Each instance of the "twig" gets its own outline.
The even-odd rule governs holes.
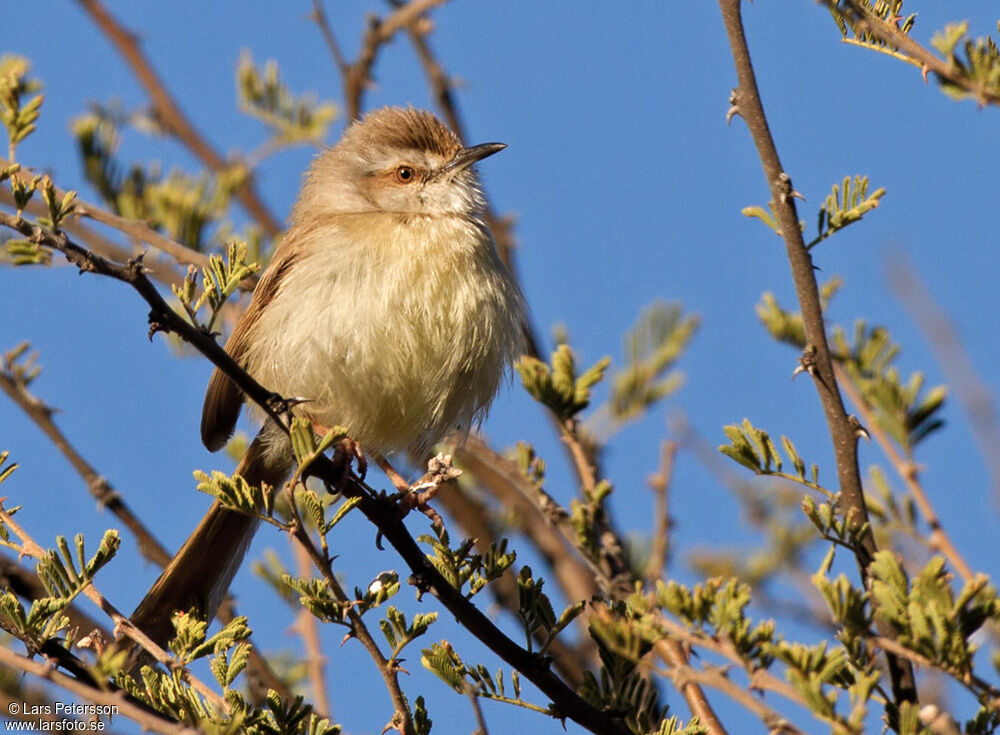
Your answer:
[[[726,735],[727,731],[709,703],[703,691],[694,678],[689,677],[687,673],[693,671],[689,664],[689,656],[677,639],[667,636],[656,644],[657,653],[669,668],[667,676],[685,699],[691,711],[709,731],[710,735]],[[734,687],[749,696],[749,692],[744,692],[738,687]],[[758,711],[751,707],[754,712]]]
[[[546,556],[564,590],[577,589],[577,595],[570,594],[570,599],[591,599],[598,595],[600,590],[594,575],[603,574],[603,570],[593,570],[583,565],[569,550],[576,548],[572,540],[574,536],[571,528],[565,527],[557,532],[552,525],[562,526],[559,519],[555,519],[538,507],[537,502],[522,475],[510,461],[498,455],[486,444],[476,437],[469,437],[464,445],[454,448],[455,453],[477,478],[489,487],[494,494],[511,508],[525,525],[526,535],[533,539],[538,549]],[[693,683],[679,690],[688,703],[692,713],[697,714],[714,735],[721,735],[726,732],[700,688]],[[669,641],[665,643],[671,661],[687,664],[687,656],[681,647]],[[581,623],[585,623],[586,616],[581,616]]]
[[[221,710],[229,712],[230,708],[228,702],[180,665],[176,660],[132,624],[130,620],[119,611],[99,592],[92,580],[82,589],[82,593],[114,621],[115,628],[140,646],[171,671],[181,669],[183,678],[200,694]],[[15,521],[0,504],[0,521],[18,537],[22,544],[21,551],[22,555],[28,555],[40,560],[44,558],[47,552]]]
[[[403,735],[415,735],[415,730],[407,700],[399,684],[398,677],[399,670],[397,665],[386,658],[371,635],[365,623],[352,605],[348,604],[345,612],[350,624],[351,635],[361,643],[377,667],[389,692],[394,708],[394,714],[390,726]],[[303,552],[327,582],[331,590],[340,602],[352,603],[333,571],[329,557],[317,549],[306,529],[299,514],[294,498],[293,485],[288,483],[289,506],[292,522],[292,534],[298,553]],[[311,615],[308,611],[302,610],[306,614]]]
[[[949,385],[953,387],[968,421],[980,454],[987,468],[995,498],[1000,502],[1000,459],[996,450],[1000,443],[1000,417],[994,397],[978,375],[968,352],[962,344],[956,329],[910,263],[897,261],[889,271],[890,286],[923,333],[931,347]]]
[[[764,112],[744,32],[741,15],[741,0],[719,0],[739,83],[732,93],[733,108],[744,120],[753,138],[768,184],[790,265],[803,320],[807,345],[814,358],[811,370],[826,418],[835,454],[840,497],[839,511],[857,527],[868,522],[857,456],[857,437],[844,407],[834,372],[811,255],[804,242],[794,201],[795,194],[790,178],[783,169]],[[894,697],[897,702],[918,700],[912,664],[886,653]],[[854,549],[863,583],[868,586],[868,567],[877,549],[870,527],[868,531],[860,536],[858,549]]]
[[[470,701],[477,723],[477,729],[472,735],[488,735],[488,731],[485,720],[476,691],[476,687],[471,684],[471,682],[465,681],[464,686],[465,692]]]
[[[802,731],[752,693],[748,688],[741,687],[732,681],[719,669],[707,665],[702,669],[696,669],[687,664],[682,666],[672,666],[666,670],[657,670],[658,674],[670,679],[680,689],[699,684],[711,687],[722,692],[754,714],[767,726],[769,735],[806,735]]]
[[[34,571],[21,566],[15,561],[0,554],[0,589],[8,589],[20,597],[32,602],[50,596],[39,576]],[[62,612],[69,618],[71,626],[75,627],[84,635],[96,630],[108,641],[114,636],[92,617],[81,610],[73,603]]]
[[[953,65],[935,55],[913,39],[895,24],[886,21],[870,13],[856,0],[843,0],[844,7],[839,0],[821,0],[829,7],[853,13],[859,30],[868,32],[881,41],[895,47],[916,61],[916,65],[920,66],[925,77],[927,72],[933,72],[940,78],[965,90],[975,97],[980,104],[1000,104],[1000,96],[979,85],[964,75],[959,73]]]
[[[405,28],[433,7],[443,4],[447,0],[411,0],[407,3],[399,7],[383,21],[372,15],[362,41],[362,45],[357,58],[349,67],[347,75],[344,77],[345,91],[350,119],[357,119],[360,114],[362,97],[365,89],[371,81],[371,71],[380,47],[391,40],[397,31]]]
[[[100,235],[94,230],[86,225],[79,218],[69,217],[61,226],[74,237],[86,243],[97,253],[112,260],[124,261],[136,254],[133,249],[121,246]],[[149,270],[152,277],[169,286],[180,286],[183,282],[183,277],[164,259],[158,259]],[[34,216],[48,216],[48,207],[33,198],[25,208],[26,212]],[[13,197],[7,188],[0,188],[0,204],[13,211],[16,206]],[[0,168],[2,168],[6,159],[0,158]]]
[[[312,701],[317,712],[320,716],[331,718],[332,716],[325,680],[325,668],[326,658],[323,653],[317,618],[304,607],[299,607],[295,627],[301,637],[305,651],[304,657],[312,694]],[[311,563],[310,553],[297,538],[291,547],[296,561],[298,576],[308,579]]]
[[[669,495],[675,457],[678,449],[678,444],[673,441],[663,441],[661,447],[661,462],[658,472],[649,478],[648,483],[655,494],[654,509],[655,527],[653,531],[650,555],[643,576],[648,585],[652,585],[663,576],[670,545],[670,534],[672,523],[669,512]]]
[[[353,121],[360,117],[364,92],[372,82],[371,73],[380,48],[391,40],[398,31],[408,27],[433,7],[443,4],[448,0],[414,0],[396,5],[394,11],[384,19],[371,15],[368,20],[368,26],[363,36],[357,58],[352,62],[348,62],[342,53],[322,7],[321,0],[313,0],[313,9],[309,16],[319,28],[341,75],[349,121]]]
[[[322,0],[313,0],[313,6],[312,10],[308,15],[309,19],[316,23],[325,41],[337,68],[343,79],[349,74],[349,65],[342,52],[330,25],[323,6]]]
[[[633,590],[630,567],[625,556],[625,545],[622,541],[622,536],[615,529],[606,504],[593,503],[594,510],[593,523],[600,550],[609,593],[616,598],[630,594]],[[566,447],[580,483],[585,502],[591,503],[600,475],[597,457],[597,448],[584,434],[580,422],[574,418],[558,423],[562,441]]]
[[[980,677],[962,672],[937,663],[918,653],[904,646],[894,639],[881,636],[866,636],[866,640],[884,650],[891,651],[896,655],[907,659],[924,668],[942,671],[969,690],[976,698],[987,695],[993,700],[985,704],[991,709],[1000,711],[1000,689]]]
[[[502,500],[500,493],[505,492],[492,487],[498,481],[490,469],[487,477],[480,477],[469,463],[460,462],[483,488],[487,488],[518,519],[524,534],[538,549],[552,570],[565,559],[569,566],[577,566],[578,562],[536,508],[526,501],[516,507]],[[447,513],[462,527],[464,537],[476,539],[476,549],[485,554],[497,539],[492,509],[469,492],[460,484],[456,484],[446,493],[441,493],[437,499]],[[592,637],[582,636],[576,645],[566,644],[561,636],[549,641],[547,651],[553,658],[553,665],[572,686],[577,687],[583,682],[583,673],[591,663],[597,660],[597,649]],[[518,614],[519,600],[517,583],[513,572],[509,571],[487,587],[498,605],[514,615]],[[541,628],[533,633],[540,646],[548,636]],[[588,599],[573,596],[563,587],[563,593],[570,599]],[[581,631],[585,631],[585,625],[580,618]],[[551,538],[540,541],[539,536],[546,537],[551,534]],[[457,457],[456,448],[448,452]],[[556,574],[555,581],[561,583],[560,577]],[[594,595],[598,590],[592,584]]]
[[[36,661],[18,654],[4,647],[0,647],[0,663],[44,679],[96,704],[116,707],[119,713],[139,724],[143,729],[167,735],[198,735],[198,731],[153,712],[133,702],[120,690],[112,692],[102,690],[88,685],[71,676],[64,674],[45,662]]]
[[[524,526],[525,535],[530,537],[553,571],[560,586],[570,600],[588,600],[601,592],[594,577],[603,571],[589,566],[576,552],[575,533],[566,517],[558,512],[547,512],[546,508],[540,507],[537,495],[512,461],[498,454],[488,445],[477,437],[471,435],[464,444],[453,448],[454,455],[499,501],[509,507]]]
[[[209,264],[208,256],[174,241],[160,234],[143,221],[121,217],[77,197],[74,199],[75,213],[114,228],[169,255],[180,264],[204,267]],[[12,176],[27,183],[29,171],[22,166],[21,170]],[[107,257],[115,259],[124,259],[129,256],[119,251],[106,253]],[[4,204],[12,205],[13,201],[8,194],[1,194]],[[55,190],[57,199],[62,199],[66,192],[58,187]],[[0,169],[8,166],[10,161],[0,156]],[[70,223],[66,223],[65,229],[71,230]],[[34,211],[31,202],[27,211]]]
[[[143,53],[139,45],[136,34],[121,25],[98,0],[76,0],[118,51],[151,98],[156,119],[163,127],[191,150],[200,160],[217,173],[224,173],[232,169],[232,165],[207,142],[187,118]],[[252,180],[249,176],[235,191],[237,197],[270,238],[276,236],[284,229],[254,190]]]
[[[82,478],[88,489],[101,506],[107,508],[130,530],[137,540],[140,553],[147,559],[161,567],[169,563],[171,556],[138,518],[105,478],[99,475],[90,463],[85,460],[68,440],[52,419],[53,409],[29,392],[26,386],[16,381],[4,359],[0,355],[0,387],[24,412],[52,442]]]
[[[687,646],[702,648],[717,654],[748,671],[751,681],[750,690],[770,691],[790,701],[807,708],[808,704],[802,695],[793,687],[765,669],[755,668],[740,655],[735,647],[728,640],[711,636],[703,632],[690,629],[660,614],[655,622],[669,636]]]
[[[865,401],[863,396],[840,365],[835,365],[835,370],[841,385],[860,415],[862,423],[874,439],[898,475],[904,482],[930,529],[930,535],[927,542],[931,549],[942,554],[965,581],[973,579],[974,573],[944,529],[919,479],[919,468],[911,459],[902,457],[893,442],[879,424],[874,414]]]

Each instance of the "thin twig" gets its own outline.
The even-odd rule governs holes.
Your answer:
[[[607,587],[610,594],[617,598],[630,594],[633,588],[631,570],[625,555],[626,546],[613,524],[607,504],[592,502],[600,475],[597,456],[597,448],[584,433],[581,423],[574,418],[559,423],[562,443],[567,447],[572,466],[576,469],[584,501],[593,505],[593,526],[600,548],[603,571],[608,583]]]
[[[701,648],[720,655],[748,672],[751,679],[750,690],[770,691],[803,707],[809,708],[808,702],[793,686],[783,681],[766,669],[754,668],[752,664],[742,657],[732,643],[724,638],[711,636],[701,631],[690,629],[662,615],[657,617],[656,624],[669,636],[687,646]]]
[[[342,52],[330,25],[321,0],[313,0],[313,6],[312,11],[308,14],[308,18],[316,23],[325,41],[337,68],[343,79],[349,74],[349,65]]]
[[[304,607],[299,606],[295,627],[302,640],[305,651],[304,659],[312,693],[312,702],[320,717],[332,718],[325,678],[325,668],[326,658],[323,653],[317,617]],[[297,567],[297,574],[302,578],[310,577],[311,558],[309,552],[296,537],[292,547]]]
[[[200,694],[221,710],[228,712],[230,708],[229,703],[179,664],[176,660],[131,623],[115,606],[102,595],[92,580],[82,589],[82,593],[111,618],[117,631],[122,633],[140,646],[170,671],[181,669],[183,678]],[[16,535],[21,542],[21,554],[31,556],[38,560],[43,559],[47,553],[10,515],[0,503],[0,521]]]
[[[647,584],[653,586],[662,576],[665,568],[670,546],[670,533],[672,525],[669,510],[669,495],[674,463],[679,445],[673,441],[663,441],[661,447],[661,462],[658,472],[649,478],[648,483],[655,494],[654,507],[655,528],[653,529],[652,542],[648,561],[643,576]]]
[[[594,566],[578,552],[575,531],[561,508],[543,507],[539,495],[523,476],[514,462],[496,453],[488,444],[474,436],[468,438],[464,444],[453,448],[454,455],[499,501],[509,507],[524,526],[525,535],[530,537],[551,568],[560,586],[570,600],[589,600],[601,591],[595,579],[604,572]]]
[[[900,260],[888,271],[891,288],[925,336],[950,386],[954,391],[968,420],[972,435],[979,448],[979,453],[989,473],[991,485],[996,499],[1000,502],[1000,456],[996,450],[1000,445],[1000,416],[994,396],[979,376],[967,350],[960,340],[958,332],[948,315],[936,301],[911,264]]]
[[[22,656],[5,647],[0,647],[0,663],[44,679],[95,704],[117,708],[118,713],[134,721],[145,730],[170,735],[198,735],[198,731],[149,710],[132,701],[121,691],[106,691],[88,685],[71,676],[64,674],[49,664]]]
[[[137,540],[139,551],[145,558],[161,567],[169,563],[171,556],[155,537],[135,515],[120,495],[103,476],[99,475],[92,465],[83,458],[54,422],[52,408],[30,393],[25,385],[17,381],[0,354],[0,387],[25,413],[51,441],[82,478],[88,489],[101,506],[111,511],[131,532]]]
[[[672,637],[666,637],[658,642],[655,647],[658,654],[669,667],[666,675],[674,684],[686,701],[692,714],[698,717],[700,723],[706,727],[711,735],[726,735],[727,731],[715,712],[697,681],[687,676],[687,672],[693,671],[689,664],[689,657],[682,644]]]
[[[867,32],[883,42],[895,47],[905,55],[911,57],[922,70],[925,80],[927,72],[934,72],[940,79],[963,89],[976,98],[981,105],[988,104],[1000,105],[1000,95],[981,86],[960,71],[951,63],[940,58],[913,39],[894,23],[886,21],[867,11],[863,5],[856,0],[839,0],[822,0],[828,7],[852,13],[860,33]]]
[[[533,539],[538,549],[548,557],[554,571],[564,590],[577,589],[577,594],[569,599],[591,599],[599,594],[600,589],[596,579],[605,572],[584,566],[570,550],[576,548],[572,529],[551,513],[547,514],[537,505],[537,493],[532,493],[523,476],[512,462],[494,452],[491,447],[477,437],[469,437],[463,446],[455,447],[455,453],[477,478],[489,487],[501,502],[505,502],[525,524],[526,535]],[[726,732],[700,688],[693,683],[679,690],[694,714],[698,715],[714,735],[722,735]],[[667,641],[667,649],[672,661],[687,664],[687,656],[683,649]],[[581,624],[586,625],[586,616],[581,616]]]
[[[785,244],[803,320],[813,377],[826,418],[835,454],[840,497],[839,511],[857,527],[867,523],[868,518],[859,470],[855,429],[846,413],[836,380],[825,328],[820,297],[811,255],[804,242],[794,201],[796,194],[779,158],[763,108],[742,23],[741,0],[719,0],[739,83],[732,93],[733,108],[744,120],[752,136],[768,183],[775,212]],[[912,664],[886,653],[895,702],[918,701]],[[868,586],[868,566],[878,548],[870,528],[859,537],[859,545],[855,552],[862,580]]]
[[[329,558],[317,548],[303,523],[294,500],[293,486],[290,482],[288,488],[290,514],[292,519],[292,535],[295,543],[300,551],[304,552],[326,581],[334,595],[340,602],[347,603],[345,614],[349,621],[351,633],[364,647],[380,672],[393,704],[394,710],[391,727],[403,735],[415,735],[415,730],[407,700],[399,684],[398,677],[399,667],[384,656],[361,617],[355,610],[349,598],[333,571]]]
[[[179,264],[206,267],[209,263],[208,256],[163,236],[144,222],[119,216],[77,197],[73,200],[75,213],[114,228],[169,255]],[[25,183],[30,180],[30,170],[22,166],[21,170],[12,175]],[[124,259],[122,252],[109,252],[106,256],[115,259]],[[57,199],[62,199],[66,192],[56,186],[55,192]],[[0,157],[0,170],[10,164],[6,158]],[[9,195],[3,195],[4,204],[12,205],[13,202]],[[27,211],[34,211],[30,202]],[[68,222],[65,229],[71,230]]]
[[[531,541],[545,559],[568,600],[587,599],[599,591],[592,582],[586,587],[592,592],[580,595],[569,594],[560,574],[569,573],[582,592],[587,579],[593,580],[566,545],[563,538],[530,502],[516,500],[512,503],[503,499],[504,493],[514,493],[520,498],[518,491],[498,489],[496,484],[508,482],[488,467],[482,478],[473,467],[478,465],[477,459],[470,463],[462,459],[458,460],[480,486],[496,497],[518,521],[525,537]],[[439,494],[437,500],[448,514],[462,527],[464,537],[476,539],[476,549],[485,554],[497,539],[497,529],[492,508],[476,497],[461,484],[455,484],[448,492]],[[575,645],[565,643],[562,636],[548,642],[548,652],[553,658],[553,665],[572,686],[577,687],[583,682],[583,672],[597,660],[597,647],[590,635],[582,635]],[[498,605],[516,616],[519,608],[518,586],[513,571],[509,571],[487,587]],[[546,641],[547,634],[540,628],[533,633],[540,646]],[[458,448],[452,448],[449,453],[467,458],[469,454],[460,455]],[[585,623],[580,618],[581,632],[586,632]]]
[[[987,695],[993,700],[985,704],[991,709],[1000,711],[1000,689],[984,679],[974,675],[949,668],[945,665],[939,664],[916,652],[904,646],[894,639],[881,636],[866,636],[867,640],[874,645],[911,661],[915,664],[924,668],[942,671],[969,690],[976,698]]]
[[[465,692],[470,701],[477,723],[477,730],[474,731],[473,735],[488,735],[488,731],[475,686],[471,682],[465,681],[464,686]]]
[[[184,144],[208,167],[219,174],[229,172],[234,165],[217,152],[190,122],[142,51],[135,33],[126,28],[97,0],[76,0],[114,46],[145,89],[152,102],[154,115],[159,123],[171,134]],[[249,176],[235,191],[237,197],[269,237],[276,237],[284,229],[255,191],[252,180]]]
[[[942,554],[965,581],[973,579],[974,573],[944,529],[919,479],[919,469],[916,463],[902,456],[895,445],[880,425],[871,409],[844,369],[835,364],[835,370],[841,385],[858,412],[865,429],[869,432],[909,491],[930,529],[930,534],[927,542],[931,549]]]
[[[656,670],[657,674],[670,679],[680,689],[699,684],[713,688],[725,694],[754,714],[767,726],[769,735],[806,735],[802,731],[746,688],[739,686],[728,678],[721,670],[707,665],[699,670],[688,665],[672,667],[666,670]]]
[[[358,118],[362,107],[361,101],[364,91],[371,82],[371,71],[380,47],[391,40],[396,32],[407,27],[416,19],[422,16],[433,7],[443,4],[447,0],[412,0],[401,6],[383,20],[372,15],[367,30],[362,40],[362,45],[357,58],[350,66],[345,79],[345,93],[348,103],[348,111],[352,120]]]

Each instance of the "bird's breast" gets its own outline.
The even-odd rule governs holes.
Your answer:
[[[310,233],[302,254],[256,323],[247,368],[263,385],[285,396],[308,399],[300,409],[318,424],[346,426],[359,441],[383,452],[431,443],[456,427],[467,429],[488,407],[517,348],[521,310],[518,290],[497,258],[489,233],[477,221],[454,217],[386,216],[348,218]]]

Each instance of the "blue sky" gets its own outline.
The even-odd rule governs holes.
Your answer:
[[[727,127],[724,114],[735,78],[717,5],[709,2],[541,3],[524,0],[499,3],[453,2],[435,12],[432,45],[448,71],[463,81],[458,96],[471,142],[502,140],[510,147],[479,167],[496,210],[516,216],[521,276],[535,325],[544,337],[556,323],[565,325],[583,363],[621,354],[620,335],[653,300],[679,301],[703,323],[681,367],[687,378],[682,392],[616,437],[606,457],[606,472],[617,488],[612,507],[622,528],[646,533],[652,516],[644,477],[654,470],[669,416],[684,415],[712,446],[723,441],[722,426],[748,418],[774,435],[787,434],[830,483],[835,473],[816,392],[807,380],[789,381],[797,355],[767,338],[752,308],[765,290],[790,307],[795,299],[782,244],[766,227],[739,214],[743,207],[768,201],[767,187],[745,126],[737,119]],[[858,316],[888,326],[902,346],[901,372],[924,371],[931,386],[945,381],[923,336],[887,287],[886,267],[892,257],[906,257],[952,320],[982,379],[995,392],[1000,382],[997,171],[997,110],[949,100],[908,65],[842,44],[827,12],[813,2],[747,4],[744,17],[764,103],[786,171],[807,200],[799,210],[811,231],[822,199],[844,175],[865,174],[888,191],[877,212],[817,249],[822,279],[837,274],[847,281],[828,316],[849,327]],[[164,339],[146,340],[145,308],[126,287],[63,268],[0,270],[0,350],[31,339],[45,370],[34,391],[61,410],[59,423],[81,451],[173,548],[180,544],[210,501],[194,491],[191,470],[227,467],[200,446],[197,429],[202,393],[211,368],[203,359],[175,357]],[[340,101],[340,81],[316,28],[305,19],[309,3],[268,1],[248,7],[211,3],[108,3],[124,24],[139,31],[146,51],[194,123],[219,149],[248,151],[264,140],[265,130],[235,110],[234,68],[243,48],[257,60],[276,59],[290,88]],[[3,50],[29,56],[47,91],[38,132],[19,148],[20,161],[51,170],[60,185],[97,200],[84,183],[67,124],[91,102],[116,98],[128,109],[147,101],[131,75],[74,4],[39,0],[5,7]],[[996,574],[997,501],[961,410],[954,399],[945,407],[946,428],[919,448],[926,486],[945,526],[976,569]],[[41,541],[82,529],[95,540],[115,519],[99,512],[67,464],[7,399],[0,401],[0,443],[22,467],[3,488]],[[697,547],[753,545],[733,497],[688,453],[678,459],[672,499],[677,554],[672,573],[689,580],[682,556]],[[335,716],[353,732],[378,731],[389,708],[373,668],[336,645],[341,632],[332,631],[329,652]],[[552,466],[548,491],[567,503],[572,491],[558,445],[542,415],[516,384],[499,398],[484,430],[499,447],[529,439]],[[402,37],[381,52],[366,105],[431,104],[419,65]],[[371,529],[355,518],[333,542],[349,587],[364,584],[382,569],[401,567],[391,552],[376,552]],[[280,218],[288,211],[312,152],[301,148],[268,160],[258,174],[259,189]],[[410,653],[408,691],[431,694],[431,713],[445,731],[472,731],[471,711],[421,669],[416,648]],[[995,30],[995,5],[984,1],[922,7],[913,36],[924,42],[947,21],[969,19],[974,35]],[[131,609],[156,573],[125,554],[101,586],[122,609]],[[199,165],[176,144],[131,134],[122,143],[121,160],[155,160],[196,172]],[[382,3],[328,2],[330,19],[347,54],[354,57],[366,12],[384,10]],[[559,724],[487,704],[487,721],[497,733],[519,725],[556,733]],[[234,587],[250,615],[283,614],[244,571]],[[266,650],[299,645],[279,627],[260,642]],[[735,732],[763,731],[726,708]],[[254,549],[285,546],[280,536],[262,533]],[[875,448],[862,445],[862,469],[882,460]],[[462,653],[497,664],[461,637]],[[418,607],[406,590],[398,600],[412,614]],[[452,633],[432,628],[428,642]]]

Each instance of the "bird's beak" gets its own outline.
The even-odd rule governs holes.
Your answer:
[[[432,178],[436,178],[463,170],[477,162],[506,148],[506,144],[500,143],[485,143],[475,146],[461,149],[452,160],[434,172]]]

